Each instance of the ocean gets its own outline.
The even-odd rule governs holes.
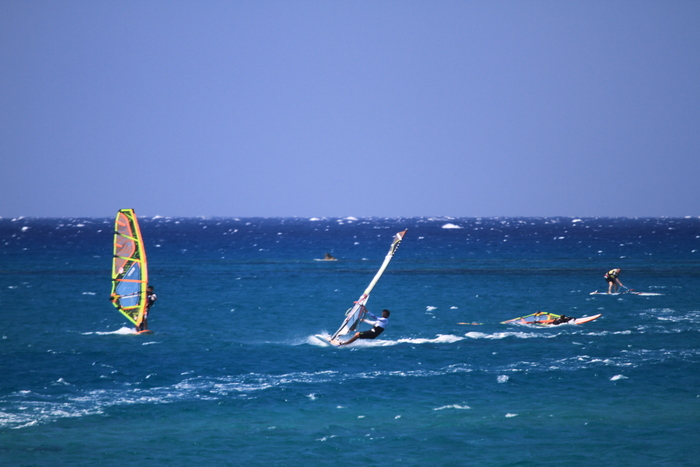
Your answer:
[[[114,218],[0,218],[0,466],[24,466],[359,465],[591,466],[692,466],[700,457],[700,218],[139,218],[149,263],[150,282],[159,297],[148,320],[154,335],[139,335],[109,301]],[[378,339],[336,348],[313,336],[333,333],[378,270],[396,232],[409,231],[367,303],[371,312],[392,311],[387,329]],[[539,310],[578,317],[603,314],[586,324],[538,327],[500,322]],[[631,290],[659,295],[590,295],[607,289],[603,273],[621,267],[620,281]],[[338,261],[319,261],[328,252]]]

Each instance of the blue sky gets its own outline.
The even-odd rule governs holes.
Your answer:
[[[632,216],[698,216],[700,207],[700,2],[692,1],[134,1],[59,1],[3,0],[0,11],[0,216],[113,216],[118,208],[132,207],[142,216]]]

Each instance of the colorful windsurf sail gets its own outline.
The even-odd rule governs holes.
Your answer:
[[[112,285],[111,300],[115,307],[138,328],[142,323],[147,303],[148,270],[145,251],[137,218],[133,209],[122,209],[117,214],[115,222],[114,249],[112,271]]]
[[[545,325],[552,324],[560,315],[538,311],[538,312],[528,315],[501,322],[501,324],[515,323],[522,324],[540,324]]]
[[[346,317],[339,329],[331,336],[331,341],[335,340],[338,336],[345,335],[352,331],[354,331],[362,319],[366,311],[366,304],[369,298],[371,292],[381,277],[397,250],[407,231],[405,230],[396,234],[393,239],[391,246],[380,268],[372,280],[359,299],[355,303],[346,313]]]
[[[603,315],[599,314],[591,316],[586,316],[579,318],[567,317],[563,315],[558,315],[553,313],[549,313],[538,311],[538,312],[528,315],[501,322],[501,324],[515,323],[518,324],[530,324],[546,326],[550,325],[569,324],[583,324],[597,319]]]

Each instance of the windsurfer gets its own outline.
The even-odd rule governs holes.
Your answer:
[[[618,269],[612,269],[605,274],[604,277],[608,283],[608,294],[610,294],[614,291],[615,292],[619,291],[619,287],[624,287],[624,285],[620,282],[619,278],[620,272],[621,274],[621,269],[617,268]]]
[[[338,260],[329,253],[326,253],[323,259],[323,260],[328,261],[335,261]]]
[[[379,336],[384,330],[388,324],[388,319],[390,315],[390,311],[388,309],[384,309],[381,317],[378,317],[367,310],[366,313],[373,317],[375,321],[370,321],[363,319],[362,320],[373,326],[370,330],[360,332],[356,332],[354,336],[347,341],[338,343],[341,345],[346,345],[351,343],[358,339],[373,339]]]
[[[576,319],[572,317],[568,317],[562,314],[562,315],[555,319],[551,324],[553,325],[557,325],[565,323],[574,319]]]
[[[154,291],[154,287],[149,285],[147,289],[147,300],[143,318],[141,325],[137,327],[137,331],[143,331],[148,330],[148,316],[150,309],[157,299],[157,296]]]

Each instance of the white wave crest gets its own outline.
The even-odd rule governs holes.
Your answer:
[[[510,337],[525,339],[534,338],[552,338],[556,336],[553,334],[545,334],[530,332],[532,333],[524,332],[499,332],[491,334],[484,333],[480,332],[469,332],[465,334],[466,337],[474,339],[504,339]]]
[[[103,332],[86,332],[81,334],[86,335],[90,335],[94,334],[99,335],[124,335],[137,334],[136,330],[133,328],[127,327],[123,327],[115,331]]]
[[[435,408],[432,410],[436,411],[450,409],[463,410],[467,410],[472,408],[466,405],[452,404],[453,405],[448,405],[440,407]]]

